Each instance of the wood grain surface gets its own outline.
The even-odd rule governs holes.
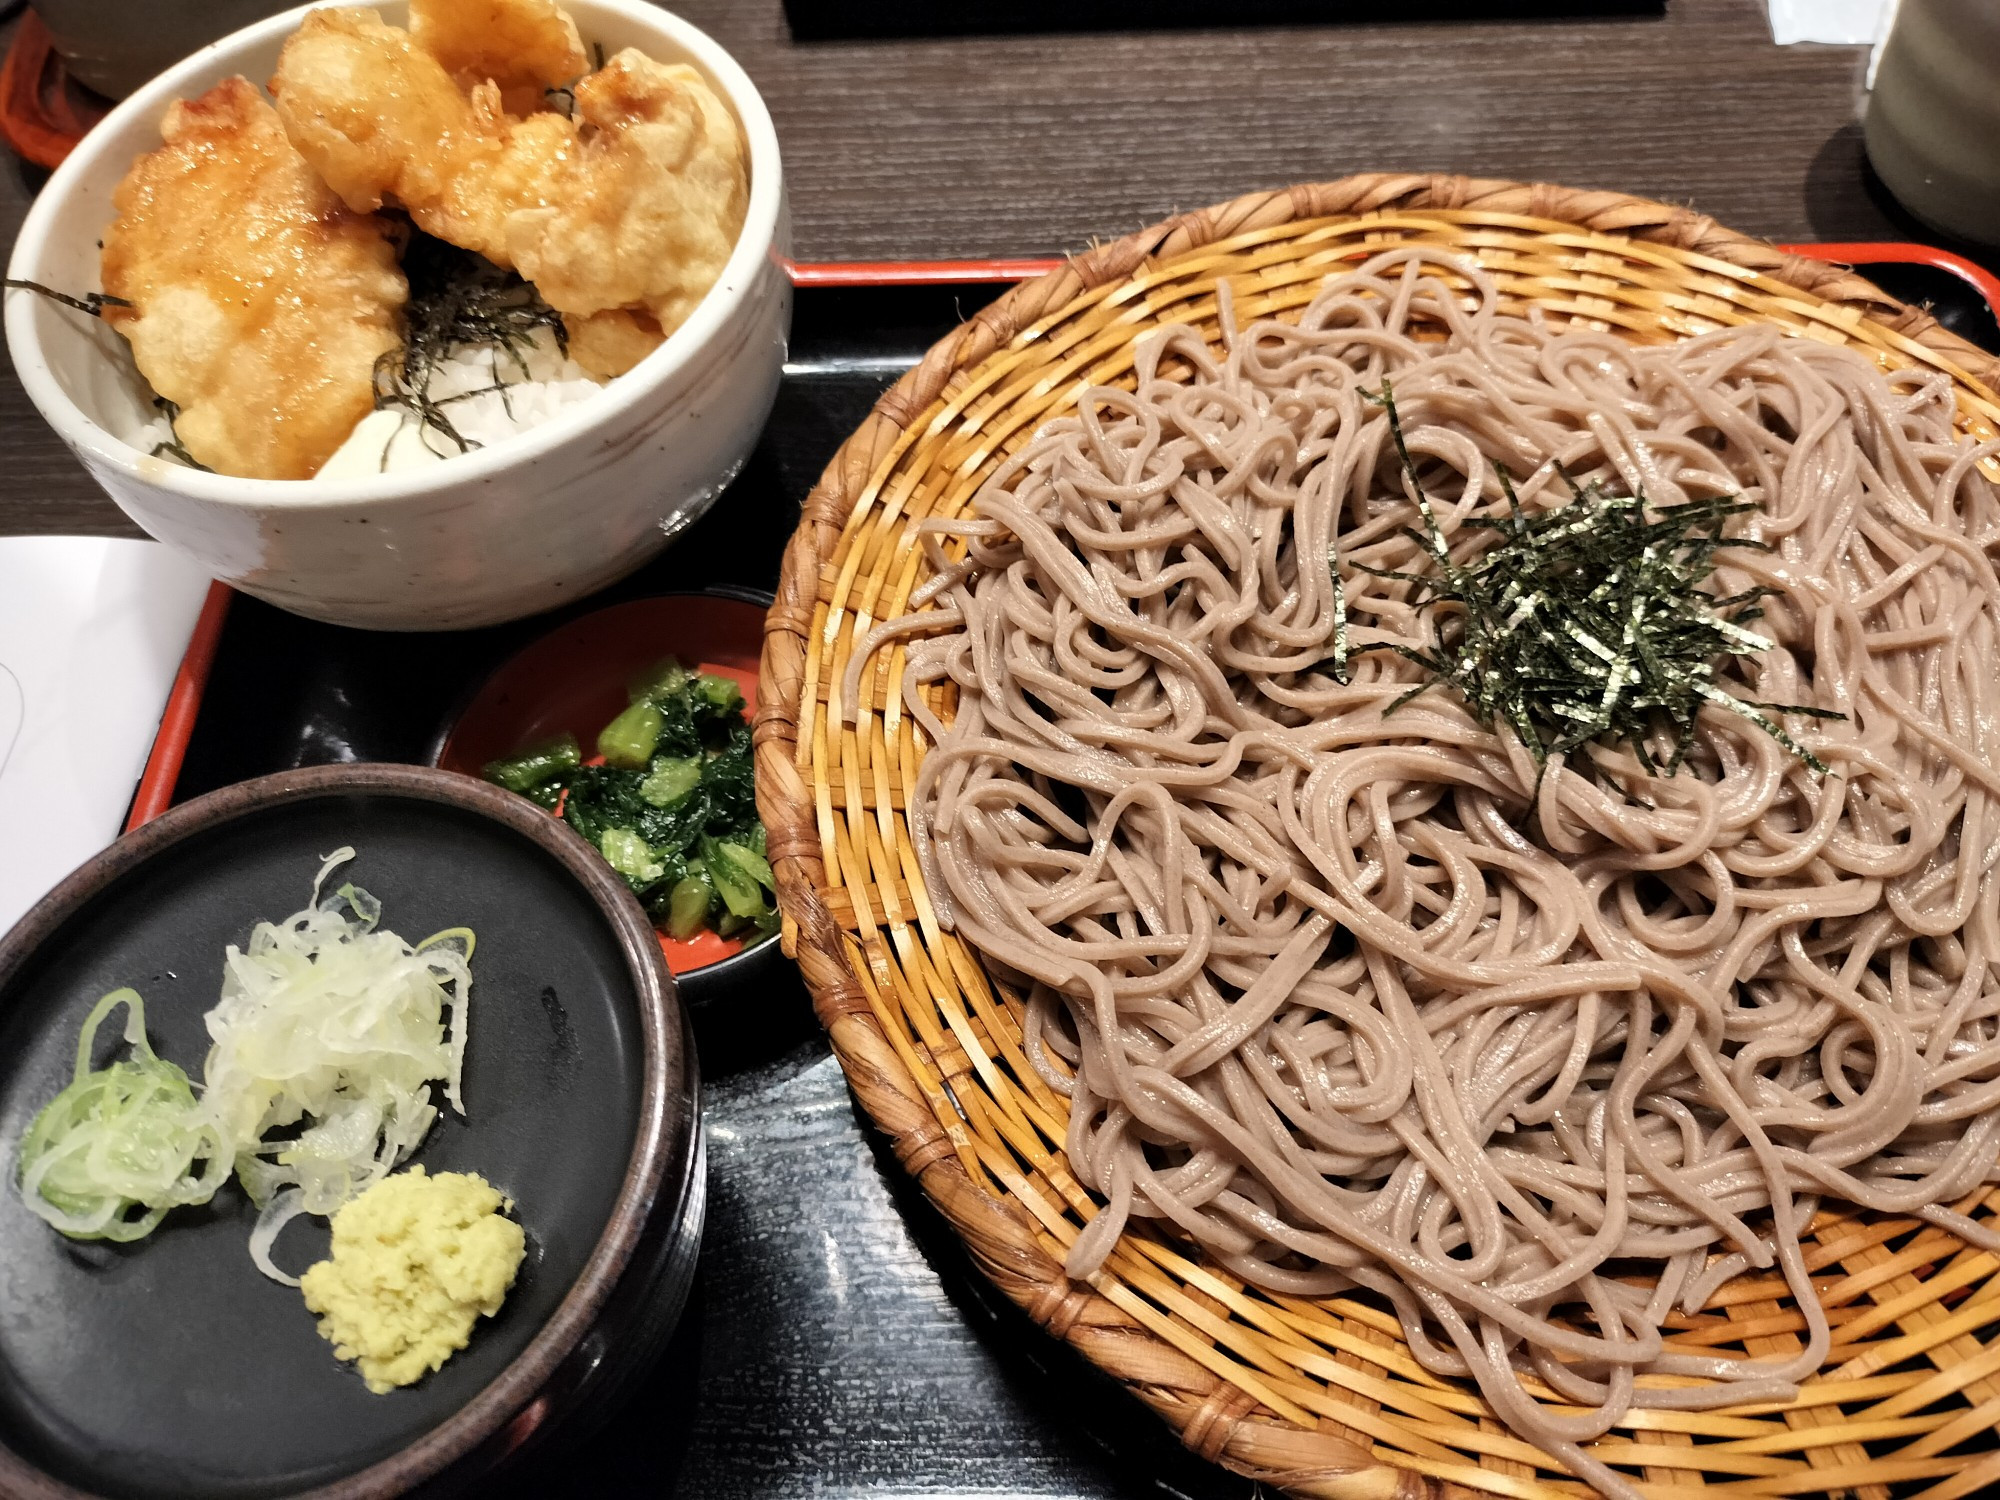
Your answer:
[[[672,1347],[620,1417],[592,1441],[532,1464],[482,1489],[481,1500],[547,1500],[568,1495],[683,1500],[1273,1500],[1271,1492],[1188,1455],[1154,1418],[990,1291],[942,1220],[856,1118],[844,1080],[800,994],[743,1056],[718,1060],[714,1034],[703,1038],[704,1112],[709,1132],[710,1192],[697,1289]],[[785,1046],[790,1024],[806,1038]]]
[[[785,153],[797,256],[806,259],[915,258],[1071,250],[1249,190],[1373,169],[1453,172],[1606,187],[1698,207],[1735,229],[1778,239],[1912,238],[1867,182],[1856,121],[1865,62],[1864,48],[1772,45],[1763,0],[1669,0],[1664,16],[1428,22],[794,43],[777,0],[681,0],[677,8],[734,52],[768,99]],[[0,532],[138,534],[74,463],[25,399],[9,367],[0,377]],[[10,239],[44,174],[9,158],[0,164],[0,232]]]

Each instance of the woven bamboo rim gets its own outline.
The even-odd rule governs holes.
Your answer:
[[[808,496],[766,627],[756,731],[757,791],[784,914],[784,946],[798,961],[856,1097],[993,1282],[1042,1326],[1125,1383],[1201,1456],[1297,1495],[1346,1500],[1582,1495],[1590,1492],[1504,1428],[1469,1386],[1433,1377],[1411,1360],[1394,1319],[1345,1297],[1311,1301],[1260,1293],[1147,1232],[1130,1232],[1088,1287],[1064,1277],[1063,1251],[1095,1209],[1061,1153],[1065,1107],[1023,1063],[1019,1000],[991,985],[974,953],[938,927],[912,854],[902,804],[923,750],[895,694],[901,650],[862,675],[858,705],[840,702],[848,652],[878,622],[902,614],[926,567],[907,530],[914,517],[960,511],[986,475],[1089,382],[1128,379],[1134,336],[1161,321],[1187,321],[1215,334],[1217,283],[1227,278],[1239,321],[1300,309],[1325,275],[1395,242],[1426,241],[1477,257],[1515,304],[1650,342],[1756,320],[1871,353],[1884,367],[1929,366],[1953,378],[1966,428],[1989,437],[2000,423],[2000,362],[1844,268],[1781,252],[1690,211],[1610,192],[1453,177],[1375,174],[1247,196],[1099,247],[1016,289],[945,338],[884,396]],[[1915,1221],[1836,1211],[1815,1222],[1808,1254],[1835,1329],[1828,1362],[1795,1403],[1703,1413],[1637,1411],[1591,1449],[1656,1496],[1841,1494],[1950,1500],[2000,1480],[2000,1260]],[[1803,1320],[1780,1283],[1740,1281],[1674,1335],[1692,1346],[1767,1354],[1795,1351]]]

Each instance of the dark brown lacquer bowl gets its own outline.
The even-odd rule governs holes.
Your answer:
[[[684,1303],[701,1229],[704,1181],[695,1056],[672,979],[642,908],[586,843],[533,805],[472,778],[422,767],[347,764],[280,773],[202,796],[128,835],[70,876],[0,942],[0,1136],[10,1188],[0,1196],[0,1494],[230,1500],[309,1494],[317,1500],[462,1492],[508,1458],[599,1421],[629,1377],[661,1351]],[[319,1335],[300,1293],[262,1277],[246,1249],[254,1211],[233,1181],[205,1208],[175,1210],[149,1238],[127,1246],[66,1241],[28,1211],[13,1188],[15,1143],[35,1112],[66,1083],[80,1023],[99,995],[127,984],[143,993],[154,1048],[198,1078],[208,1042],[202,1015],[219,998],[224,947],[304,906],[321,858],[343,844],[359,852],[342,873],[383,900],[385,925],[414,942],[452,925],[475,930],[464,1119],[445,1109],[414,1160],[432,1170],[478,1171],[514,1199],[529,1251],[508,1302],[444,1368],[411,1387],[376,1397]],[[307,1217],[284,1231],[274,1257],[295,1272],[326,1253],[325,1222]],[[99,1065],[113,1053],[110,1025],[99,1035]]]

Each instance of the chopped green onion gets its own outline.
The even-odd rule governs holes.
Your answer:
[[[473,935],[467,928],[447,928],[415,946],[380,926],[382,903],[350,883],[321,899],[325,879],[355,851],[345,846],[328,857],[315,881],[309,906],[278,922],[259,921],[242,948],[231,945],[225,952],[221,998],[205,1018],[212,1045],[204,1065],[205,1105],[231,1144],[238,1179],[261,1213],[251,1241],[252,1259],[267,1276],[292,1283],[269,1257],[276,1231],[295,1210],[327,1214],[403,1162],[421,1144],[438,1112],[430,1084],[442,1080],[445,1099],[461,1115]]]
[[[18,1186],[29,1209],[71,1238],[130,1242],[150,1233],[173,1206],[206,1203],[231,1173],[233,1152],[217,1124],[196,1099],[184,1070],[155,1056],[146,1036],[143,999],[128,987],[111,992],[97,1002],[81,1028],[71,1082],[33,1119],[19,1146]],[[110,1011],[122,1004],[128,1010],[124,1034],[134,1053],[130,1058],[93,1071],[89,1062],[97,1030]]]

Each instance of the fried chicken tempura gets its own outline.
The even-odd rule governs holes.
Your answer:
[[[564,314],[570,357],[586,371],[609,379],[628,371],[663,342],[664,335],[650,314],[641,310],[613,309],[586,316]]]
[[[314,10],[284,48],[271,88],[291,140],[351,208],[369,212],[393,200],[425,231],[522,273],[569,323],[587,367],[600,374],[620,374],[684,320],[719,276],[742,225],[749,195],[743,141],[733,115],[692,67],[663,65],[630,48],[573,86],[575,118],[554,110],[509,114],[503,96],[570,64],[550,28],[549,15],[570,22],[546,0],[415,0],[412,33],[386,24],[370,9]],[[475,32],[497,37],[527,34],[544,40],[503,68],[500,48]]]
[[[411,0],[409,34],[416,47],[433,57],[467,94],[488,81],[500,89],[503,108],[516,116],[545,107],[547,91],[572,84],[589,70],[590,65],[573,20],[550,0]]]
[[[284,48],[271,86],[280,120],[294,145],[352,210],[371,213],[393,199],[424,231],[508,267],[505,221],[511,212],[544,204],[566,166],[565,145],[573,144],[574,126],[553,112],[515,121],[499,107],[497,88],[485,84],[467,95],[438,60],[414,44],[409,32],[384,24],[372,9],[332,9],[311,11]]]
[[[117,214],[102,240],[102,286],[131,307],[106,307],[104,317],[130,341],[136,365],[158,394],[180,408],[175,431],[192,457],[218,472],[252,478],[309,479],[373,407],[373,371],[378,357],[399,345],[407,288],[386,221],[348,209],[291,145],[273,109],[255,86],[238,76],[168,110],[162,124],[163,147],[138,158],[113,194]]]
[[[617,308],[644,307],[666,332],[680,325],[717,279],[734,245],[746,211],[747,179],[740,133],[727,109],[690,66],[660,64],[629,48],[575,87],[577,115],[596,131],[584,142],[579,171],[549,207],[518,211],[508,221],[509,252],[515,264],[557,310],[585,315]]]

